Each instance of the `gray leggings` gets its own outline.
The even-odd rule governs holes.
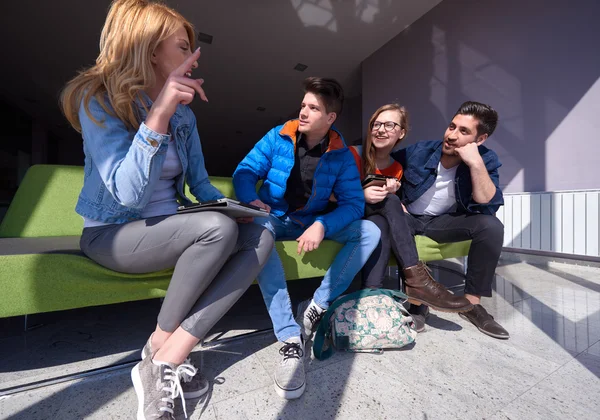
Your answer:
[[[262,269],[274,245],[273,238],[269,231],[254,223],[238,224],[229,217],[217,212],[199,212],[149,218],[118,225],[84,228],[80,243],[82,251],[90,258],[99,264],[112,270],[127,273],[148,273],[175,267],[158,319],[158,325],[163,331],[172,332],[179,326],[197,338],[202,339],[217,322],[245,292]]]

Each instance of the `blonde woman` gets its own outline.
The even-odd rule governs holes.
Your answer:
[[[152,272],[175,267],[155,329],[142,351],[143,360],[132,369],[132,378],[138,398],[138,419],[172,419],[174,401],[178,396],[191,398],[203,395],[208,389],[208,382],[187,359],[192,349],[241,296],[261,270],[273,247],[272,235],[255,223],[240,224],[219,212],[176,214],[179,202],[189,203],[184,194],[184,182],[188,184],[193,195],[200,201],[222,198],[223,194],[209,183],[194,115],[188,106],[196,95],[207,101],[202,85],[204,81],[191,78],[201,51],[194,48],[194,32],[191,24],[177,12],[159,3],[141,0],[117,0],[111,4],[100,40],[100,52],[95,65],[82,72],[67,84],[61,95],[62,108],[71,125],[82,134],[85,157],[85,179],[75,210],[85,219],[80,249],[91,259],[112,270],[129,273]]]

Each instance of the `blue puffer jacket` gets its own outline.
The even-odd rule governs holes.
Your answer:
[[[295,222],[304,227],[308,227],[316,220],[324,225],[326,235],[332,235],[354,221],[362,218],[365,203],[358,170],[351,152],[346,146],[340,134],[335,129],[329,130],[329,146],[326,152],[321,158],[314,174],[312,194],[304,207],[288,213],[288,207],[284,197],[289,176],[294,165],[297,129],[299,125],[298,120],[291,120],[271,130],[259,141],[238,166],[233,175],[233,183],[238,200],[248,203],[258,199],[271,207],[271,214],[278,217],[287,213]],[[329,213],[323,214],[333,194],[337,201],[338,207]],[[259,179],[265,180],[257,194],[256,185]]]

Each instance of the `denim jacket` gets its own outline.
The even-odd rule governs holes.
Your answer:
[[[129,129],[120,119],[105,112],[96,99],[92,98],[89,105],[89,111],[102,125],[97,125],[87,114],[82,103],[79,110],[85,158],[84,171],[84,183],[76,207],[76,212],[84,217],[107,223],[118,224],[140,219],[142,210],[149,201],[160,176],[171,136],[174,136],[177,151],[183,170],[182,174],[175,180],[176,190],[182,203],[191,203],[184,195],[184,181],[190,186],[191,193],[200,201],[222,198],[223,194],[210,183],[205,165],[194,114],[188,106],[178,105],[177,110],[170,120],[171,134],[163,135],[155,132],[142,123],[137,131]],[[136,102],[142,121],[146,119],[146,112],[141,102]],[[151,102],[146,96],[144,100],[149,110]]]
[[[442,156],[442,141],[422,141],[392,153],[391,156],[403,166],[404,170],[402,181],[401,193],[402,201],[406,204],[414,202],[426,192],[435,182],[437,175],[437,168]],[[469,167],[462,162],[457,169],[454,183],[457,206],[457,211],[468,213],[478,213],[494,215],[500,206],[504,204],[502,192],[499,187],[499,176],[498,169],[501,164],[495,152],[483,146],[479,146],[478,149],[490,177],[496,188],[496,193],[489,203],[481,204],[474,201],[472,195],[472,183]]]

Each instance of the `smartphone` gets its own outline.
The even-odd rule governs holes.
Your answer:
[[[385,186],[388,178],[393,178],[387,176],[376,174],[368,174],[362,182],[361,184],[363,189],[364,189],[371,186],[378,186],[382,187]]]

